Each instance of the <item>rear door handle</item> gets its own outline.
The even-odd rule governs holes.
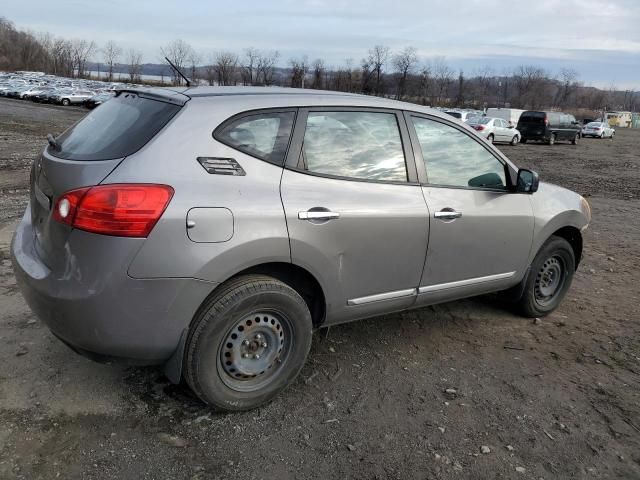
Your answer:
[[[456,211],[451,209],[443,210],[445,209],[442,210],[434,213],[434,218],[445,220],[451,220],[459,218],[462,216],[462,212]]]
[[[300,220],[326,220],[337,219],[341,216],[338,212],[326,211],[302,211],[297,213]]]

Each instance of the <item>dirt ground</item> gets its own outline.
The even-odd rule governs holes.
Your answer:
[[[516,317],[489,296],[354,323],[318,332],[302,375],[286,392],[264,408],[241,414],[213,414],[184,387],[171,385],[159,369],[96,364],[66,349],[30,312],[17,289],[8,257],[10,236],[27,203],[28,165],[43,146],[46,132],[58,133],[85,113],[81,109],[45,106],[0,98],[0,479],[206,479],[231,478],[478,479],[640,478],[640,131],[619,130],[614,141],[585,139],[579,144],[501,146],[519,166],[537,169],[542,180],[564,185],[586,196],[593,209],[593,221],[585,241],[585,256],[568,297],[556,313],[537,322]]]

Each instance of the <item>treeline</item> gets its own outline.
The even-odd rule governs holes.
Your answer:
[[[466,108],[482,108],[486,106],[506,106],[529,109],[554,108],[569,110],[637,110],[640,106],[640,95],[634,91],[604,90],[583,85],[574,69],[565,68],[554,74],[538,66],[524,65],[507,72],[498,73],[490,65],[472,72],[457,71],[442,57],[421,60],[412,46],[395,52],[388,47],[376,44],[359,62],[348,58],[341,66],[330,66],[321,58],[311,60],[306,56],[284,60],[278,52],[247,48],[241,52],[217,51],[204,56],[182,40],[175,40],[158,49],[159,59],[167,58],[194,81],[211,85],[273,85],[332,90],[388,97],[427,105]],[[134,49],[125,50],[111,40],[100,48],[94,41],[64,39],[45,33],[39,35],[17,30],[11,22],[0,17],[0,70],[35,70],[58,75],[86,77],[91,59],[104,66],[105,79],[113,81],[114,71],[125,71],[132,82],[140,81],[142,72],[142,54]],[[165,74],[169,83],[181,84],[182,78],[166,66],[161,72],[163,84]]]

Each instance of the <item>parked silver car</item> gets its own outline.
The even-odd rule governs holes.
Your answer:
[[[517,145],[521,138],[520,132],[505,120],[498,118],[488,117],[484,116],[480,117],[472,117],[466,122],[482,136],[492,143],[509,143],[513,146]]]
[[[309,351],[313,329],[388,313],[502,290],[524,316],[544,316],[556,308],[567,292],[582,254],[582,233],[590,221],[590,207],[580,195],[551,184],[539,183],[535,172],[517,167],[469,127],[443,113],[416,105],[365,96],[274,88],[204,88],[124,90],[49,143],[32,167],[30,203],[12,241],[11,254],[20,288],[29,305],[57,337],[77,351],[95,358],[124,358],[140,363],[161,363],[174,383],[183,377],[200,398],[212,406],[228,410],[251,409],[271,399],[297,376]]]
[[[74,90],[70,89],[57,95],[52,98],[52,103],[57,103],[66,106],[74,104],[81,104],[93,97],[95,94],[95,92],[87,90]]]
[[[582,137],[588,137],[588,136],[596,138],[613,138],[615,135],[615,129],[611,127],[608,123],[604,122],[590,122],[583,127],[581,133]]]

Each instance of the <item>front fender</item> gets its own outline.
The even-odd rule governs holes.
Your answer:
[[[571,227],[583,232],[587,227],[591,219],[591,212],[587,201],[580,195],[567,189],[554,185],[541,182],[538,191],[531,196],[534,216],[534,237],[529,260],[530,264],[539,250],[549,237],[562,228]]]

